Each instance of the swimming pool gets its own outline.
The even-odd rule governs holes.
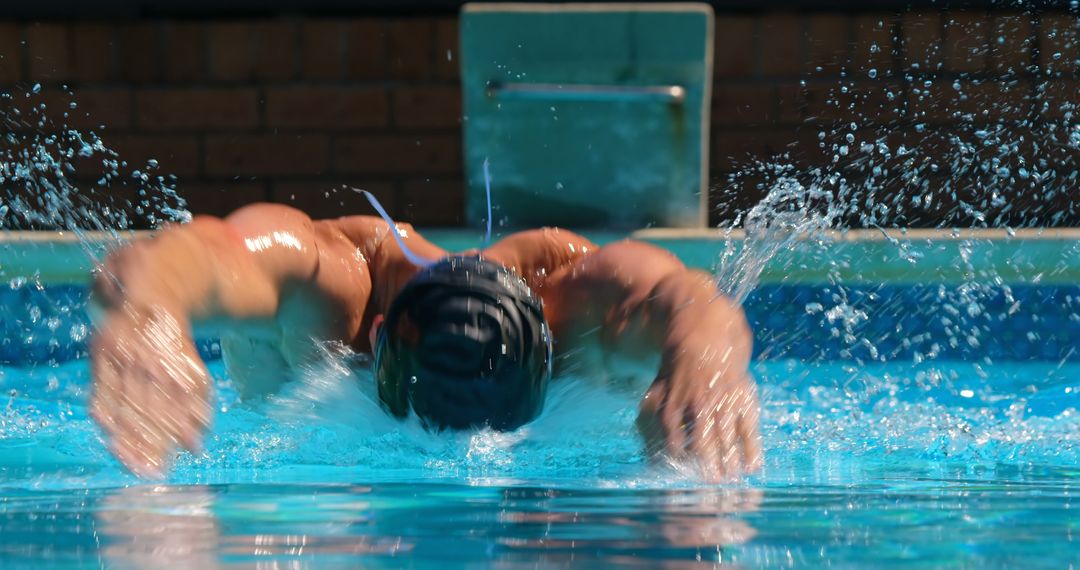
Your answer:
[[[829,244],[793,247],[774,258],[745,304],[756,335],[754,372],[763,391],[764,471],[737,485],[705,486],[684,466],[652,466],[642,456],[633,423],[641,379],[609,384],[585,378],[561,378],[542,417],[520,432],[431,436],[411,423],[399,423],[380,412],[366,373],[349,373],[349,355],[337,354],[324,369],[312,370],[272,403],[255,407],[237,405],[211,338],[201,343],[217,381],[218,415],[203,455],[179,457],[177,471],[162,483],[141,483],[110,459],[84,409],[88,372],[83,350],[87,332],[79,255],[58,245],[4,245],[5,286],[0,292],[0,384],[0,567],[143,567],[147,566],[370,567],[713,567],[1074,567],[1080,558],[1074,495],[1080,472],[1080,244],[1075,234],[953,235],[844,235]],[[653,236],[694,266],[712,267],[724,245],[716,238],[670,239]],[[433,234],[446,247],[468,247],[476,237],[452,232]],[[37,281],[16,278],[22,267],[46,268]]]

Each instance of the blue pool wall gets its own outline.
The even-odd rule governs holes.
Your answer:
[[[877,361],[943,359],[1006,361],[1040,360],[1080,362],[1080,285],[1018,285],[971,290],[940,284],[829,285],[825,284],[764,284],[752,292],[743,305],[755,335],[755,359],[764,360],[776,359]],[[92,326],[86,311],[88,291],[84,286],[24,283],[0,288],[0,364],[19,366],[63,362],[85,357]],[[206,360],[220,359],[220,346],[214,338],[199,338],[198,347]]]

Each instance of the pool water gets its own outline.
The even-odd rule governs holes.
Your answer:
[[[648,378],[558,378],[542,417],[518,432],[431,435],[414,423],[392,420],[378,407],[365,359],[328,345],[326,366],[308,371],[274,400],[258,405],[241,405],[225,376],[214,339],[200,341],[216,379],[217,416],[202,455],[179,454],[174,472],[163,482],[144,482],[127,475],[109,455],[85,409],[87,390],[85,290],[77,286],[13,282],[0,296],[2,410],[0,414],[0,567],[391,567],[717,567],[860,567],[1071,568],[1080,563],[1074,495],[1080,472],[1080,285],[1050,277],[979,287],[969,282],[901,280],[889,283],[771,282],[756,288],[745,304],[757,340],[752,371],[761,386],[766,463],[762,472],[736,484],[702,485],[692,465],[656,465],[644,459],[634,425],[637,402]]]

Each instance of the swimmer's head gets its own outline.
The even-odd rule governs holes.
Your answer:
[[[405,416],[411,407],[427,427],[459,429],[486,425],[497,430],[512,430],[535,418],[541,411],[551,371],[551,340],[540,300],[522,279],[503,267],[476,257],[450,257],[423,269],[407,283],[391,305],[378,332],[375,350],[375,371],[380,398],[393,415]]]

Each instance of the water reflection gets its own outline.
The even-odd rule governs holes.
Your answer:
[[[338,557],[393,556],[410,551],[412,546],[399,538],[366,534],[360,530],[371,522],[368,510],[370,504],[356,498],[371,491],[370,487],[338,487],[327,493],[321,488],[248,487],[244,488],[188,486],[184,487],[157,486],[128,488],[112,491],[102,499],[95,510],[96,529],[102,539],[101,555],[109,567],[140,568],[159,566],[164,559],[181,566],[209,570],[237,563],[256,563],[258,567],[276,568],[289,561],[311,560],[323,556]]]
[[[158,566],[162,561],[209,570],[234,564],[276,567],[329,563],[369,567],[397,567],[426,562],[453,565],[481,562],[490,567],[503,568],[616,564],[654,568],[708,567],[725,564],[725,549],[751,540],[757,533],[741,516],[759,509],[763,493],[754,489],[620,490],[564,490],[535,487],[498,488],[401,484],[374,488],[361,486],[144,486],[105,491],[85,506],[92,508],[94,524],[65,529],[38,528],[35,541],[45,543],[73,532],[92,535],[83,543],[98,547],[64,551],[64,558],[87,562],[97,559],[107,567],[134,568]]]
[[[506,568],[605,568],[617,565],[642,568],[811,567],[824,558],[840,567],[899,567],[921,556],[939,566],[993,568],[1053,567],[1053,561],[1076,559],[1074,502],[1069,490],[1077,472],[1070,468],[1012,473],[1005,469],[979,479],[914,477],[898,470],[875,482],[861,485],[785,485],[754,489],[564,489],[440,484],[436,482],[354,485],[141,486],[126,489],[36,491],[6,488],[0,499],[0,568],[77,567],[112,568],[358,568],[445,567]]]
[[[756,530],[738,515],[757,511],[762,501],[762,491],[755,489],[696,489],[655,491],[628,496],[622,491],[571,492],[547,490],[509,489],[499,520],[506,524],[505,535],[495,539],[502,549],[503,560],[524,562],[530,560],[562,565],[567,563],[605,560],[605,563],[656,568],[677,568],[724,564],[724,549],[747,542],[756,536]]]
[[[214,495],[210,489],[202,487],[139,486],[110,491],[102,497],[94,509],[95,531],[101,542],[100,558],[111,566],[127,568],[153,567],[164,560],[183,561],[182,565],[211,570],[218,567],[217,552],[220,547],[221,530],[213,511]]]

